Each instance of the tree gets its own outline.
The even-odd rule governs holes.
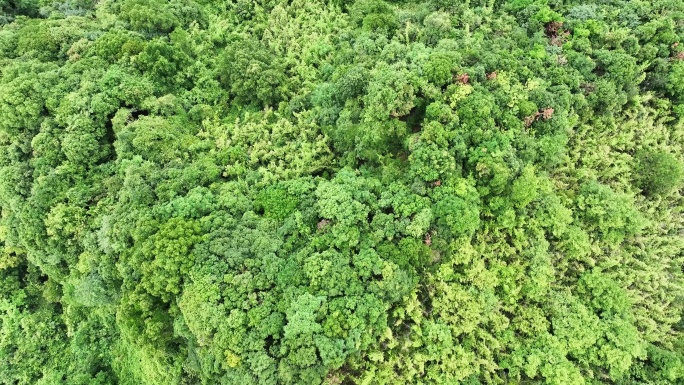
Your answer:
[[[636,184],[648,195],[667,195],[681,185],[682,178],[684,177],[684,168],[679,160],[669,153],[656,151],[642,150],[636,154],[635,179]]]
[[[647,384],[680,383],[684,378],[682,198],[684,131],[684,37],[681,1],[603,1],[584,4],[541,0],[322,1],[314,0],[101,0],[0,0],[0,384],[328,384]]]

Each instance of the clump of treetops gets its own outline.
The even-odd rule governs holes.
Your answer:
[[[684,3],[680,1],[474,0],[469,1],[297,0],[0,0],[0,384],[238,384],[243,385],[314,384],[675,384],[684,382],[684,198]]]

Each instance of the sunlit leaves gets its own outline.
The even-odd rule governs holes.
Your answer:
[[[236,2],[178,0],[72,1],[54,3],[15,1],[0,11],[0,108],[0,379],[16,384],[324,384],[675,383],[684,378],[681,324],[683,287],[681,227],[683,48],[676,1],[575,4],[532,0],[455,2],[240,0]]]

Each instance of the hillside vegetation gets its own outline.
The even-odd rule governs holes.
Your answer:
[[[386,1],[378,0],[0,0],[0,384],[159,385],[230,384],[240,385],[509,384],[684,384],[684,20],[683,0],[469,0]]]

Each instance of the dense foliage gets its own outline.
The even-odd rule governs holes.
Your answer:
[[[0,384],[23,384],[665,384],[684,383],[684,198],[684,2],[677,0],[511,0],[429,1],[323,0],[0,0]]]

